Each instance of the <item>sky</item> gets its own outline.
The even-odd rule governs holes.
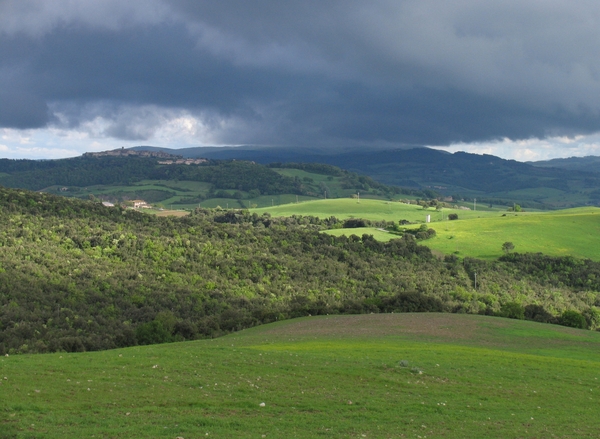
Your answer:
[[[513,0],[284,0],[0,0],[0,158],[56,158],[76,156],[85,152],[143,145],[170,147],[249,145],[331,148],[364,148],[429,146],[444,150],[491,154],[520,161],[600,154],[600,1]]]

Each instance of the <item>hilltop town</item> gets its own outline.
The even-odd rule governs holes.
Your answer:
[[[108,156],[117,157],[150,157],[155,158],[174,159],[181,159],[184,157],[180,155],[176,155],[161,151],[154,151],[140,150],[126,149],[123,147],[118,149],[106,151],[96,152],[88,152],[83,154],[84,157],[104,157]]]

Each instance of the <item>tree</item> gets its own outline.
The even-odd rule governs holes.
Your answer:
[[[516,302],[509,302],[502,305],[499,314],[500,316],[514,319],[518,319],[522,320],[525,319],[525,308],[520,304]]]
[[[513,243],[511,242],[504,242],[502,246],[502,250],[507,254],[511,252],[515,247]]]
[[[452,213],[448,215],[448,219],[451,220],[457,220],[458,218],[458,214],[454,213]]]
[[[578,312],[573,310],[565,310],[561,316],[559,323],[564,326],[583,329],[587,329],[588,325],[586,320],[584,316]]]

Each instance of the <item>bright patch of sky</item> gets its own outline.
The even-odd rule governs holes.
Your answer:
[[[148,133],[144,140],[129,140],[114,138],[106,133],[115,129],[114,122],[98,117],[81,125],[77,129],[57,128],[49,128],[24,130],[5,128],[0,128],[0,158],[53,159],[75,157],[87,152],[105,151],[123,147],[128,148],[141,145],[163,147],[176,149],[203,146],[220,146],[217,139],[200,119],[188,114],[181,114],[171,118],[165,118]],[[583,135],[572,137],[552,137],[544,139],[533,138],[522,140],[503,139],[489,142],[457,143],[446,146],[428,146],[431,148],[451,152],[463,151],[475,154],[487,154],[519,161],[535,161],[569,157],[600,156],[600,133],[590,135]],[[133,125],[129,130],[146,130],[145,126],[137,127]]]
[[[486,154],[523,162],[547,160],[558,158],[593,156],[600,156],[600,133],[589,135],[581,135],[573,137],[551,137],[543,139],[534,138],[521,140],[513,140],[506,138],[494,141],[470,143],[456,143],[449,146],[430,146],[431,148],[450,152],[463,151],[476,154]]]

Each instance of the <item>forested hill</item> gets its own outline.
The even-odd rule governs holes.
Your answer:
[[[267,166],[250,161],[236,160],[208,160],[202,163],[189,165],[183,164],[160,164],[165,162],[154,157],[94,155],[85,155],[77,158],[44,161],[0,159],[0,184],[8,187],[21,188],[32,190],[44,190],[51,187],[62,186],[71,188],[65,195],[79,195],[73,189],[97,185],[130,186],[144,180],[163,181],[188,181],[209,183],[212,195],[218,191],[232,191],[222,195],[226,197],[243,198],[242,191],[250,197],[254,194],[272,195],[283,194],[304,195],[314,197],[322,196],[322,191],[318,184],[308,178],[303,180],[295,176],[287,176],[275,171],[274,168],[285,168],[302,170],[311,173],[337,177],[341,185],[346,189],[367,191],[372,189],[379,196],[390,198],[401,193],[430,198],[437,195],[434,190],[403,189],[382,184],[365,175],[360,175],[330,165],[314,163],[272,163]]]
[[[235,158],[267,163],[275,161],[288,162],[316,162],[329,164],[366,175],[383,184],[424,189],[432,189],[447,195],[454,195],[460,198],[484,197],[542,207],[570,207],[600,203],[600,175],[598,166],[590,164],[593,160],[569,159],[546,162],[526,163],[504,159],[490,155],[483,155],[458,152],[453,154],[428,148],[392,149],[320,151],[284,148],[257,148],[245,147],[237,150],[233,148],[213,148],[202,152],[202,148],[190,148],[183,150],[160,149],[192,157],[202,153],[209,158]]]
[[[385,184],[426,186],[443,184],[451,187],[482,191],[488,193],[540,187],[552,187],[568,189],[569,181],[588,178],[588,184],[597,184],[600,188],[600,176],[595,173],[580,173],[578,169],[566,169],[566,167],[552,167],[553,160],[549,162],[527,163],[504,159],[492,155],[461,152],[452,153],[428,148],[357,150],[317,153],[314,149],[302,150],[294,150],[287,148],[225,148],[212,148],[203,151],[203,148],[190,148],[182,150],[174,150],[162,148],[138,147],[144,149],[177,152],[189,157],[195,157],[200,154],[213,159],[222,158],[252,160],[262,163],[280,162],[315,162],[328,164],[368,175]]]
[[[580,157],[560,158],[543,161],[529,162],[527,163],[537,167],[556,168],[574,171],[581,171],[597,173],[600,172],[600,157],[596,156],[587,156],[585,157]]]
[[[302,193],[301,185],[292,178],[283,176],[264,166],[245,161],[209,161],[200,165],[159,165],[157,158],[135,157],[112,157],[108,156],[98,157],[83,156],[76,158],[46,161],[18,160],[0,159],[0,173],[8,174],[0,178],[0,184],[11,187],[18,187],[33,190],[40,190],[50,186],[58,185],[84,187],[93,185],[130,184],[144,179],[161,180],[184,180],[209,182],[219,189],[235,189],[248,191],[254,189],[258,189],[265,193]]]
[[[242,211],[198,210],[186,218],[161,218],[118,207],[110,208],[92,202],[0,187],[0,353],[97,350],[124,346],[211,337],[258,324],[305,315],[344,313],[435,311],[495,314],[595,328],[599,317],[593,306],[599,304],[600,264],[568,258],[548,258],[538,255],[513,255],[502,261],[489,262],[451,257],[440,260],[427,249],[416,244],[411,235],[384,244],[367,235],[336,238],[319,232],[337,221],[310,217],[272,218]],[[477,272],[477,291],[473,281]]]

